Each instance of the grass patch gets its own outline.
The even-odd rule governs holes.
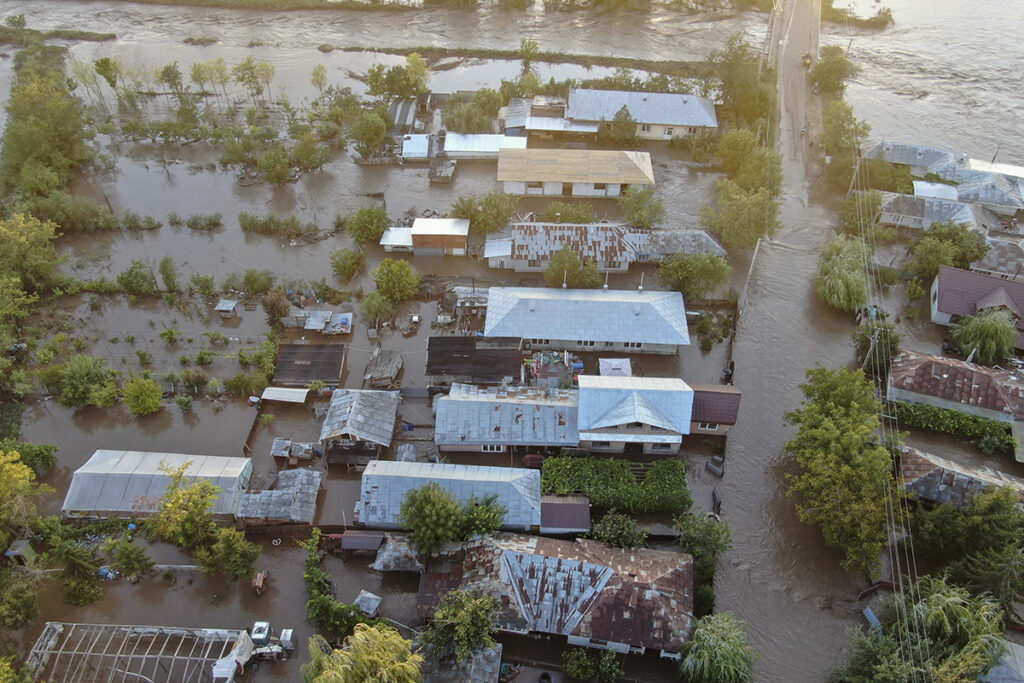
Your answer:
[[[75,40],[97,42],[114,41],[117,37],[115,33],[100,33],[88,31],[62,29],[47,31],[41,31],[29,28],[18,28],[0,24],[0,44],[21,46],[47,39]]]

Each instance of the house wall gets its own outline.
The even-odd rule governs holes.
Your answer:
[[[526,195],[527,193],[526,183],[518,181],[505,181],[503,185],[504,192],[516,195]],[[540,192],[534,192],[534,194],[540,194]]]
[[[938,276],[933,281],[930,292],[930,301],[931,321],[936,324],[947,326],[953,326],[952,314],[940,312],[937,307],[938,287]]]
[[[467,237],[463,235],[417,234],[413,232],[412,237],[413,247],[418,252],[422,249],[451,250],[452,249],[465,249],[467,244]]]
[[[544,182],[543,187],[542,194],[546,196],[562,196],[564,188],[564,183],[560,182]]]
[[[963,413],[993,420],[1004,423],[1011,424],[1015,421],[1012,414],[979,407],[908,391],[890,386],[888,396],[890,400],[902,401],[927,405],[935,407],[948,409]]]
[[[384,248],[385,252],[389,253],[393,252],[408,253],[412,253],[414,248],[404,246],[386,245]]]
[[[614,441],[614,435],[610,434],[608,442],[590,441],[581,441],[579,447],[586,450],[594,452],[620,454],[624,452],[626,443],[621,441]],[[674,455],[679,453],[681,444],[643,443],[643,453],[649,455]],[[597,445],[597,444],[607,443],[609,445]]]
[[[628,644],[599,641],[593,641],[589,639],[577,636],[569,635],[567,638],[567,644],[572,645],[604,650],[609,650],[623,654],[629,654],[631,649]],[[645,650],[640,646],[639,648],[633,648],[635,654],[642,654]]]
[[[603,184],[599,187],[595,187],[595,183],[572,183],[572,196],[577,197],[618,197],[621,193],[621,185],[616,183]]]
[[[719,436],[725,435],[730,425],[709,423],[691,422],[690,425],[690,434],[700,435]],[[699,426],[709,424],[714,427],[714,429],[702,428]]]
[[[595,341],[591,344],[584,343],[579,345],[578,340],[541,340],[528,338],[524,340],[534,349],[546,349],[599,352],[619,352],[633,354],[674,354],[677,350],[677,345],[667,344],[641,344],[637,347],[627,347],[626,343],[620,342],[613,342]]]
[[[660,124],[649,124],[637,123],[637,136],[642,139],[655,140],[660,140],[684,137],[702,131],[716,131],[716,128],[700,126],[667,126]],[[646,126],[647,130],[643,130]]]
[[[488,445],[487,448],[495,448],[499,450],[493,450],[483,451],[484,446],[481,444],[466,444],[462,444],[442,445],[438,445],[439,451],[446,452],[460,452],[479,453],[483,455],[490,455],[499,454],[507,452],[508,447],[503,445],[494,446]]]

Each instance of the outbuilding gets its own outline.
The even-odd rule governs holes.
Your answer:
[[[504,149],[499,153],[497,180],[504,184],[505,192],[516,195],[537,196],[608,197],[618,197],[632,185],[653,185],[655,181],[650,156],[648,152],[558,149]]]

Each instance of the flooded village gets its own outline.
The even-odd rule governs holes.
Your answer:
[[[1024,54],[1013,40],[1004,59],[964,61],[1022,25],[993,26],[999,3],[827,2],[374,3],[305,1],[8,0],[4,5],[0,91],[5,103],[0,236],[0,546],[0,681],[997,681],[1024,677],[1024,427],[1024,240],[1024,150],[1010,75]]]

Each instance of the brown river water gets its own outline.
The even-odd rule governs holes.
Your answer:
[[[697,505],[707,506],[710,485],[724,495],[723,514],[734,530],[735,548],[721,559],[717,581],[718,609],[733,611],[747,621],[758,651],[757,681],[818,681],[843,654],[848,628],[859,623],[861,580],[838,569],[838,555],[824,547],[818,531],[798,523],[788,497],[782,446],[791,433],[781,416],[797,404],[803,369],[816,363],[836,365],[852,362],[851,320],[826,308],[810,290],[817,255],[836,219],[829,209],[811,202],[798,136],[803,109],[787,109],[782,117],[780,142],[787,178],[782,231],[762,247],[749,279],[734,351],[737,384],[745,393],[739,423],[730,433],[726,476],[720,482],[693,468]],[[362,88],[349,72],[402,59],[373,54],[319,53],[317,45],[517,47],[520,35],[530,35],[543,49],[661,59],[699,59],[739,29],[758,44],[765,34],[766,16],[756,14],[684,15],[662,10],[621,20],[616,15],[501,11],[321,12],[275,13],[56,0],[5,0],[3,13],[25,13],[30,26],[115,32],[117,42],[72,44],[73,57],[84,60],[116,55],[129,63],[155,67],[176,59],[181,65],[222,56],[231,64],[250,54],[276,64],[275,90],[298,102],[313,95],[308,76],[314,64],[326,64],[332,82]],[[111,178],[81,180],[75,189],[141,214],[221,212],[226,226],[210,236],[167,226],[151,233],[74,236],[61,241],[68,271],[86,277],[116,274],[136,258],[154,261],[171,254],[185,273],[271,268],[283,278],[328,278],[327,252],[350,244],[341,234],[314,245],[292,247],[240,232],[235,218],[240,211],[290,213],[327,227],[333,217],[379,200],[369,194],[380,193],[392,217],[411,210],[446,211],[457,196],[493,190],[493,164],[464,164],[451,187],[429,186],[424,168],[363,169],[342,155],[323,170],[284,187],[239,186],[233,173],[212,169],[216,154],[199,146],[172,149],[111,144],[119,172]],[[823,26],[821,44],[847,44],[864,71],[848,86],[848,98],[875,135],[967,151],[980,158],[1024,164],[1019,75],[1024,69],[1023,20],[1001,0],[975,2],[894,0],[895,26],[878,33]],[[238,627],[260,618],[297,630],[300,642],[309,634],[302,609],[301,554],[286,538],[280,547],[267,546],[266,564],[275,570],[270,591],[258,599],[241,586],[227,587],[198,575],[168,588],[156,580],[137,586],[108,583],[108,598],[96,606],[78,609],[62,604],[56,586],[43,597],[45,619]],[[70,411],[49,400],[29,407],[23,425],[25,438],[60,445],[59,467],[49,481],[58,491],[49,504],[57,507],[71,472],[98,447],[237,455],[252,425],[254,410],[230,401],[219,411],[202,401],[185,417],[173,406],[142,421],[119,409]],[[160,371],[180,352],[166,349],[154,334],[175,315],[157,303],[144,308],[110,301],[96,311],[77,303],[66,310],[96,339],[90,349],[130,368],[136,347],[150,350]],[[717,176],[689,169],[667,150],[654,149],[658,187],[673,226],[692,228]],[[415,580],[382,578],[359,562],[327,561],[342,600],[352,600],[361,587],[384,594],[387,614],[412,622]],[[439,91],[480,87],[517,74],[518,63],[468,59],[432,76],[431,85]],[[314,439],[319,427],[303,410],[277,410],[273,426],[256,430],[256,477],[272,474],[267,449],[275,433]],[[320,523],[339,523],[357,489],[354,476],[331,473],[321,502]],[[234,337],[232,344],[245,345],[267,331],[261,312],[245,312],[235,329],[182,318],[176,324],[191,336],[212,328]],[[404,385],[421,386],[427,328],[409,340],[393,334],[384,344],[404,352]],[[491,279],[506,277],[469,260],[415,259],[420,272]],[[713,381],[723,363],[724,345],[707,356],[688,348],[679,361],[685,378]],[[359,386],[370,347],[360,326],[349,341],[346,386]],[[914,435],[915,442],[952,458],[1016,468],[975,455],[939,437]],[[911,347],[935,351],[941,338],[927,323],[902,325]],[[541,77],[590,77],[611,71],[567,65],[538,65]],[[259,680],[298,680],[297,661],[259,671]],[[415,424],[430,420],[425,403],[405,402],[402,417]],[[751,256],[738,254],[733,278],[739,290]],[[0,60],[0,97],[9,89],[11,59]],[[219,42],[204,48],[182,45],[184,37],[216,37]],[[126,334],[137,336],[135,348],[108,339]],[[162,562],[184,561],[173,549],[163,548]],[[598,211],[614,217],[617,210],[611,202],[597,204]],[[634,286],[638,275],[631,273],[611,285]],[[216,362],[215,374],[235,372],[229,362]],[[857,0],[862,15],[875,10],[875,3]],[[663,680],[665,672],[650,670],[644,680]],[[429,321],[433,304],[416,305]],[[384,255],[371,249],[369,268]],[[351,286],[370,286],[366,275]]]

